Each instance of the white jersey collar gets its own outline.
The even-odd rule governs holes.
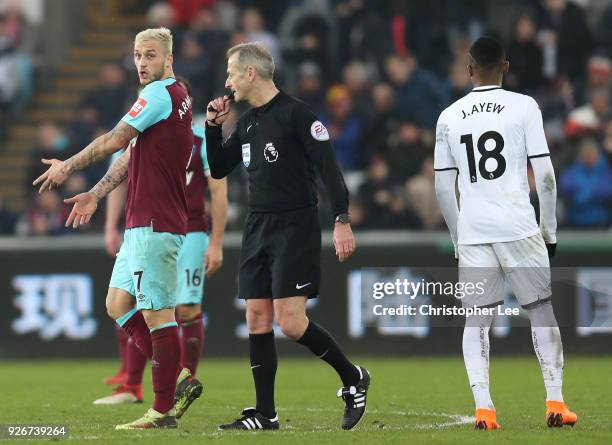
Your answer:
[[[472,92],[477,92],[488,91],[497,89],[501,89],[503,88],[499,85],[485,85],[487,86],[483,86],[477,87],[472,89]]]

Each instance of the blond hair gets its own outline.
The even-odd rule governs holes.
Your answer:
[[[264,46],[262,42],[250,42],[248,43],[241,43],[230,48],[227,52],[227,57],[228,59],[234,54],[238,53],[237,62],[237,66],[239,70],[244,71],[249,66],[254,67],[259,75],[264,79],[272,79],[274,72],[275,66],[273,58],[268,49]]]
[[[168,54],[172,54],[173,41],[173,37],[171,32],[168,28],[162,27],[157,28],[152,28],[146,29],[138,33],[135,38],[135,42],[140,40],[143,41],[151,40],[155,40],[159,41],[162,47],[166,52]]]

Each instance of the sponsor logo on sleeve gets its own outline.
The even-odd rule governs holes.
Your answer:
[[[147,102],[144,98],[139,98],[133,105],[129,112],[128,113],[130,117],[135,118],[137,117],[144,108],[146,106]]]
[[[244,166],[247,167],[250,165],[251,154],[250,151],[250,143],[246,143],[248,144],[242,144],[242,158]]]
[[[316,140],[321,141],[325,141],[329,140],[329,134],[325,126],[319,121],[314,121],[316,122],[313,122],[310,129],[312,137]]]

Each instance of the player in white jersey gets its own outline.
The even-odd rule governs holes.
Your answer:
[[[459,281],[486,283],[486,292],[463,297],[463,307],[494,307],[503,303],[504,279],[508,279],[514,293],[530,319],[535,351],[540,363],[546,389],[546,419],[549,426],[575,425],[577,417],[564,403],[562,393],[563,355],[560,332],[552,308],[549,257],[553,257],[556,246],[556,182],[543,127],[541,112],[535,100],[528,96],[504,90],[500,84],[509,67],[503,47],[494,38],[482,37],[470,47],[468,69],[474,88],[469,94],[454,103],[442,112],[437,123],[435,153],[436,193],[455,248],[455,255],[459,262]],[[489,393],[489,331],[494,315],[481,312],[467,317],[463,337],[463,355],[476,406],[476,429],[499,429],[495,409]],[[533,207],[530,203],[527,170],[528,159],[532,166],[540,205],[540,224],[538,228]],[[457,179],[461,204],[458,208],[455,190]]]

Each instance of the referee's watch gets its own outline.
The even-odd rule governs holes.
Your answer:
[[[351,219],[349,214],[347,213],[342,213],[337,215],[334,221],[336,223],[349,224],[351,223]]]

